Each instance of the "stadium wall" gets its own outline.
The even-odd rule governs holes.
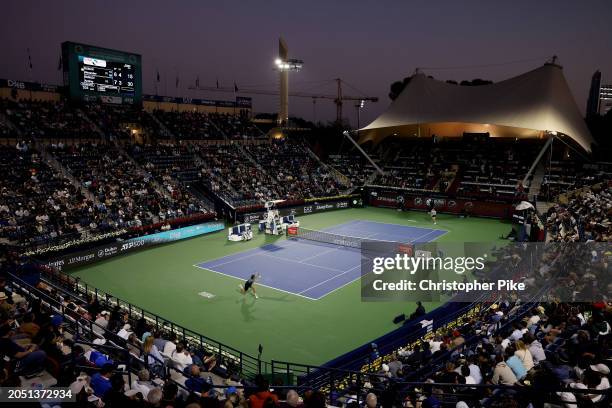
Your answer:
[[[52,258],[41,263],[51,267],[62,270],[93,263],[113,257],[133,252],[139,250],[166,243],[190,238],[226,229],[223,222],[207,222],[209,223],[198,224],[172,230],[164,231],[130,239],[123,241],[110,243],[103,245],[90,248],[79,252]]]
[[[513,203],[476,200],[458,198],[438,197],[425,193],[413,194],[398,192],[393,192],[377,191],[377,196],[369,195],[369,204],[373,206],[409,210],[428,211],[430,208],[430,200],[433,200],[433,204],[438,212],[445,213],[468,216],[475,216],[506,219],[512,218],[513,210]]]

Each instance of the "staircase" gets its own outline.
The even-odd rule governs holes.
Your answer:
[[[310,148],[306,143],[303,143],[302,146],[308,154],[314,160],[323,168],[334,177],[334,178],[340,185],[348,187],[340,193],[344,194],[348,194],[354,188],[350,187],[351,183],[349,178],[338,170],[331,166],[323,162]]]
[[[118,152],[129,160],[137,171],[148,178],[155,190],[167,199],[172,200],[171,194],[156,180],[152,174],[147,171],[130,155],[125,150],[117,140],[113,140],[113,143]]]
[[[147,116],[148,114],[158,126],[161,130],[162,134],[172,141],[176,141],[177,139],[175,135],[153,114],[145,110],[144,112]]]
[[[276,178],[271,176],[251,155],[242,145],[241,143],[235,143],[235,145],[240,151],[243,157],[253,164],[261,173],[267,175],[269,179],[274,181],[275,184],[280,187]],[[212,120],[210,123],[215,129],[218,133],[222,135],[224,139],[227,143],[231,143],[232,141],[223,130],[218,127]]]
[[[105,139],[105,135],[104,133],[95,122],[92,121],[86,113],[79,108],[77,111],[80,116],[91,125],[95,132],[103,139]]]
[[[534,170],[533,176],[528,192],[528,197],[531,199],[538,196],[546,173],[546,169],[544,164],[541,160],[536,167],[535,172]]]
[[[199,167],[205,169],[210,177],[216,182],[222,185],[226,191],[230,191],[232,195],[237,194],[238,196],[238,192],[234,189],[232,185],[222,178],[212,174],[207,164],[202,158],[197,151],[195,151],[192,144],[186,144],[188,151],[192,154],[194,163]]]
[[[15,134],[15,135],[20,137],[24,135],[23,134],[19,128],[12,123],[8,117],[4,113],[0,112],[0,122],[2,122],[6,124]]]
[[[90,200],[96,204],[100,204],[99,199],[92,192],[85,188],[81,182],[73,176],[73,174],[56,159],[51,153],[47,151],[46,146],[38,140],[34,140],[34,146],[40,153],[43,160],[46,164],[65,178],[85,196],[89,200]]]

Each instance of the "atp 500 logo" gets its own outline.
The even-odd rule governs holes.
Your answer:
[[[145,241],[143,240],[139,240],[137,241],[133,241],[122,244],[120,251],[122,252],[125,251],[137,248],[142,246],[145,245]]]

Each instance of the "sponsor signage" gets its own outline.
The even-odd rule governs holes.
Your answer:
[[[513,207],[511,203],[503,203],[484,201],[473,201],[459,198],[453,199],[448,199],[436,197],[401,195],[378,193],[377,195],[371,194],[370,203],[372,206],[396,208],[401,205],[404,210],[428,210],[433,206],[438,212],[498,218],[511,218],[513,211]]]
[[[322,203],[309,203],[305,205],[285,208],[280,208],[279,211],[280,216],[293,215],[302,215],[339,209],[345,209],[351,207],[351,199],[345,199],[343,200],[326,202]],[[243,222],[248,223],[256,223],[266,214],[266,210],[253,213],[247,213],[242,215]],[[356,206],[362,206],[361,199],[357,199]]]
[[[235,101],[220,100],[202,99],[185,97],[175,97],[155,95],[147,95],[143,95],[143,100],[153,102],[166,102],[180,104],[189,104],[206,106],[227,107],[247,108],[251,108],[252,104],[251,98],[243,97],[237,97]]]
[[[11,79],[0,79],[0,88],[13,88],[21,90],[37,91],[52,92],[57,92],[60,88],[56,85],[39,83],[23,81]]]
[[[61,270],[96,262],[118,255],[124,254],[132,251],[165,243],[189,238],[225,229],[223,222],[210,222],[195,225],[134,238],[121,242],[112,243],[81,251],[77,253],[66,255],[47,262],[47,265]]]

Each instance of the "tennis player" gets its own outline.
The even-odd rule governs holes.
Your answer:
[[[258,299],[258,297],[256,293],[256,290],[254,286],[255,282],[258,277],[256,274],[252,274],[250,278],[249,279],[245,281],[244,285],[240,285],[240,289],[242,294],[244,295],[250,290],[255,298]]]
[[[432,219],[434,225],[437,224],[436,219],[437,213],[435,209],[436,208],[432,208],[430,212],[430,215]]]

